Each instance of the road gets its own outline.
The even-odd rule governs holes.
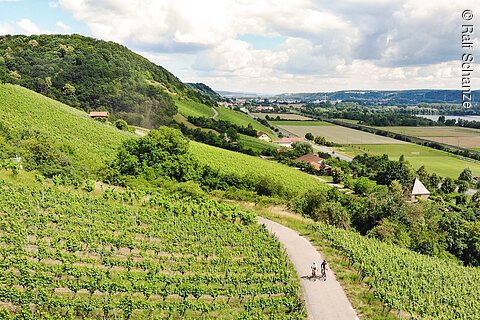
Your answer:
[[[346,156],[342,154],[337,154],[339,153],[334,152],[327,147],[325,146],[321,146],[311,143],[310,143],[312,147],[316,150],[327,153],[333,156],[345,161],[350,162],[354,159],[353,158]]]
[[[336,279],[334,273],[327,267],[327,281],[303,279],[301,281],[309,319],[314,320],[353,320],[358,318],[345,293]],[[323,258],[309,241],[291,229],[270,220],[258,216],[259,223],[264,224],[270,232],[274,234],[283,245],[299,276],[305,276],[311,274],[310,267],[313,261],[316,261],[319,266]]]

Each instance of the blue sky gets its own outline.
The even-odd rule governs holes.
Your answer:
[[[64,10],[62,8],[56,1],[52,1],[18,0],[0,0],[0,25],[7,25],[14,26],[22,19],[28,19],[42,29],[47,30],[53,33],[56,31],[61,31],[56,25],[58,21],[62,21],[65,25],[70,26],[73,33],[78,33],[86,35],[90,34],[89,28],[84,22],[74,19],[71,13]]]
[[[205,83],[218,90],[258,92],[270,93],[328,91],[347,89],[395,89],[438,88],[459,89],[461,78],[461,55],[460,33],[463,22],[461,12],[467,8],[474,12],[474,25],[480,21],[480,0],[441,0],[431,1],[405,0],[241,0],[57,0],[45,1],[23,0],[0,0],[0,34],[77,33],[120,43],[167,69],[184,81]],[[480,88],[480,69],[472,75],[472,89]],[[473,34],[476,53],[480,47],[479,31]]]

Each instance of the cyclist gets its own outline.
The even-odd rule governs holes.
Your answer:
[[[316,277],[317,269],[318,271],[317,266],[317,265],[315,261],[312,264],[311,269],[312,273],[312,277],[314,278]]]
[[[321,264],[321,277],[326,278],[326,268],[327,264],[326,260],[322,260],[324,261]]]

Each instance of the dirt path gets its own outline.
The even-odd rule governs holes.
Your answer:
[[[309,317],[309,319],[316,320],[353,320],[358,318],[345,293],[338,282],[336,281],[334,273],[329,269],[327,269],[327,280],[323,281],[317,280],[301,279],[304,294]],[[266,225],[267,229],[274,234],[283,245],[287,253],[294,265],[300,277],[311,275],[310,267],[313,261],[316,261],[318,266],[323,261],[323,257],[313,246],[309,241],[291,229],[270,220],[258,216],[259,223]]]
[[[216,118],[218,115],[219,114],[217,110],[215,109],[217,108],[212,107],[211,108],[214,113],[213,117],[211,118]]]

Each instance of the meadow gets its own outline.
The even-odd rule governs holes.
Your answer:
[[[462,170],[467,167],[471,168],[475,176],[480,174],[480,162],[472,160],[470,161],[464,158],[442,151],[410,143],[402,144],[387,144],[357,145],[351,145],[338,148],[335,148],[336,152],[350,156],[353,156],[365,153],[372,155],[380,155],[387,154],[391,159],[398,160],[402,154],[405,158],[414,168],[418,168],[424,165],[429,172],[437,174],[441,176],[448,176],[453,178],[457,178]]]
[[[215,119],[228,121],[234,124],[245,127],[251,124],[255,130],[264,132],[269,135],[271,139],[275,139],[275,135],[270,129],[256,121],[247,115],[241,112],[222,107],[217,107],[218,115]]]
[[[321,182],[314,177],[300,171],[279,163],[219,148],[192,141],[190,143],[190,150],[194,156],[202,164],[209,165],[227,174],[234,174],[258,176],[268,176],[280,184],[283,184],[286,189],[291,192],[305,192],[314,188],[326,188],[325,184]]]

